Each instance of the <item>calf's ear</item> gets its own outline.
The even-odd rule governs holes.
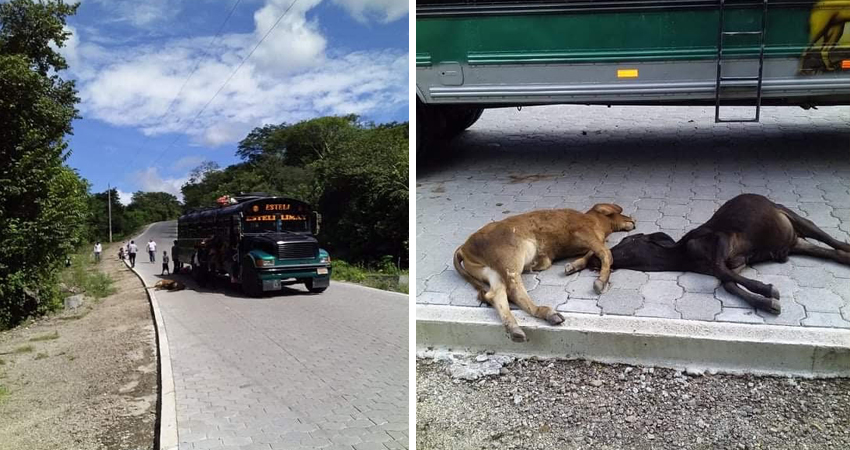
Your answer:
[[[597,204],[592,207],[592,211],[597,212],[606,216],[608,216],[620,213],[624,210],[621,207],[615,204],[605,203],[600,203],[602,204]]]

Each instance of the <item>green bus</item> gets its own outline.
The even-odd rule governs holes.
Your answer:
[[[321,216],[306,203],[298,200],[259,194],[228,198],[221,207],[192,212],[178,218],[177,260],[184,264],[191,264],[193,276],[203,285],[213,277],[228,278],[232,283],[239,284],[246,295],[257,296],[268,291],[277,291],[288,285],[304,284],[311,293],[320,293],[328,288],[331,275],[330,255],[319,247],[317,239]]]
[[[453,137],[473,124],[485,108],[553,104],[650,105],[714,105],[715,121],[758,121],[760,105],[795,105],[805,107],[850,104],[850,29],[850,0],[525,0],[417,0],[416,29],[417,138]],[[753,106],[746,117],[729,117],[726,105]]]

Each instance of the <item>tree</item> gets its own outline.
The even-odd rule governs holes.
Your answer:
[[[304,121],[290,126],[285,123],[278,125],[268,125],[254,129],[246,138],[239,143],[237,156],[248,162],[255,162],[264,157],[277,157],[284,165],[303,167],[321,159],[355,137],[363,127],[358,123],[359,117],[355,115],[321,117]]]
[[[251,162],[236,164],[219,171],[203,171],[201,165],[191,172],[204,175],[194,176],[190,175],[190,179],[181,189],[184,199],[185,210],[215,205],[215,200],[224,195],[233,195],[250,192],[264,192],[268,194],[295,198],[310,202],[312,201],[313,177],[311,168],[285,166],[276,155],[259,155]]]
[[[127,208],[128,213],[136,213],[145,220],[141,224],[175,219],[181,214],[182,206],[174,195],[163,192],[142,192],[140,191],[133,194],[132,200],[130,204]]]
[[[78,100],[73,82],[61,79],[57,72],[68,67],[65,60],[51,45],[63,46],[70,33],[63,31],[66,17],[75,13],[78,5],[68,5],[60,1],[13,0],[0,5],[0,328],[12,326],[29,315],[49,311],[59,304],[57,273],[65,258],[79,242],[84,230],[87,208],[87,183],[74,171],[63,165],[68,155],[65,135],[72,131],[72,120],[78,117],[75,105]]]
[[[127,217],[124,206],[120,203],[117,189],[113,188],[110,193],[106,191],[90,195],[88,199],[88,226],[86,238],[90,241],[107,241],[109,234],[109,202],[111,197],[112,228],[113,235],[117,237],[122,235],[131,231],[132,225],[128,223]]]
[[[325,219],[326,225],[323,238],[331,248],[352,261],[375,262],[389,254],[394,261],[400,258],[406,265],[408,257],[405,243],[408,239],[409,201],[408,177],[409,169],[408,156],[409,132],[407,124],[390,127],[378,127],[364,130],[354,139],[349,141],[337,151],[315,164],[316,179],[320,181],[318,206]]]

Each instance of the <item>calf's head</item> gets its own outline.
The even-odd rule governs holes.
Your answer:
[[[611,248],[613,262],[612,267],[647,271],[672,271],[685,270],[685,262],[682,253],[674,240],[667,233],[657,232],[656,233],[646,234],[639,233],[625,237],[621,242]]]
[[[586,214],[603,216],[607,220],[611,227],[611,232],[624,231],[630,231],[635,229],[635,221],[631,218],[622,214],[623,209],[619,205],[608,203],[601,203],[593,206]]]

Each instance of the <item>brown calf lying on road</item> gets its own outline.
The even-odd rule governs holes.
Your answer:
[[[614,269],[623,268],[644,271],[688,271],[716,276],[727,291],[742,298],[752,305],[776,314],[780,314],[779,293],[774,286],[743,277],[737,272],[748,264],[769,261],[786,262],[790,253],[830,259],[850,266],[850,245],[836,240],[811,222],[782,205],[774,203],[761,195],[743,194],[728,201],[704,224],[689,232],[677,242],[665,233],[639,234],[628,236],[611,249]],[[826,248],[809,243],[803,238],[813,238],[834,248]],[[590,265],[598,267],[601,261],[593,260]]]
[[[589,258],[595,254],[602,260],[602,269],[593,289],[600,294],[607,285],[610,274],[611,253],[604,244],[605,239],[611,232],[632,230],[635,226],[633,219],[621,214],[622,207],[612,204],[597,204],[586,213],[568,209],[559,209],[535,211],[510,217],[500,221],[489,223],[473,234],[454,253],[454,265],[458,273],[479,290],[479,300],[487,302],[496,308],[512,340],[522,343],[526,338],[509,309],[509,300],[531,315],[546,320],[553,325],[563,323],[563,317],[548,306],[536,306],[529,296],[521,280],[521,273],[530,270],[540,271],[549,268],[554,260],[571,256],[584,255],[567,267],[567,273],[584,268]]]
[[[154,286],[155,289],[160,290],[177,291],[185,289],[185,285],[184,285],[178,281],[174,280],[159,280]]]

